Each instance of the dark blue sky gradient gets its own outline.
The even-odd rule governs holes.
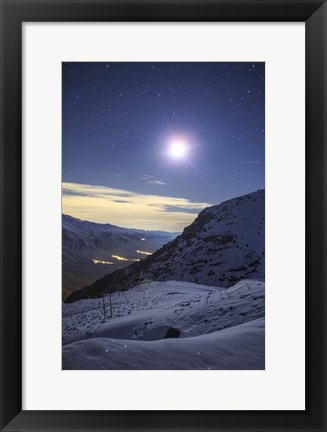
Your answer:
[[[63,63],[63,181],[125,189],[139,193],[177,197],[215,204],[232,197],[241,195],[264,187],[265,72],[264,63],[70,63]],[[174,162],[164,154],[171,136],[177,134],[184,137],[191,145],[189,156],[184,162]],[[144,175],[151,176],[166,184],[155,184],[145,181]]]

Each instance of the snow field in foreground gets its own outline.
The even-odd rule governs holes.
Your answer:
[[[134,369],[141,370],[176,370],[187,369],[208,370],[212,369],[231,370],[253,370],[264,369],[265,346],[264,339],[264,319],[262,318],[237,326],[205,335],[182,339],[166,339],[149,342],[102,338],[89,339],[73,343],[63,347],[63,369],[93,370],[97,369],[110,370]]]
[[[264,333],[265,291],[264,282],[252,280],[243,280],[229,289],[172,281],[143,284],[123,293],[115,293],[111,295],[112,302],[113,318],[104,320],[103,315],[102,299],[83,300],[69,304],[63,304],[63,369],[264,369]],[[165,339],[167,332],[171,327],[180,331],[180,337],[175,339]],[[109,299],[106,297],[107,313],[109,313]]]

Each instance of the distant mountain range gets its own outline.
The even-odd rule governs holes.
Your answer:
[[[176,237],[178,233],[173,233],[158,231],[150,231],[122,228],[108,224],[102,224],[79,220],[73,217],[64,214],[62,217],[62,276],[63,298],[65,298],[77,289],[91,283],[109,273],[127,266],[144,258],[155,251],[163,245]]]
[[[153,281],[182,281],[214,286],[229,287],[243,279],[255,279],[264,280],[265,274],[265,190],[261,190],[236,198],[218,205],[207,208],[202,211],[190,226],[186,227],[181,235],[170,241],[144,260],[132,264],[125,268],[116,270],[93,283],[73,293],[66,298],[65,302],[72,302],[82,299],[99,297],[105,293],[128,290],[136,285]],[[119,235],[119,246],[126,241],[124,236]],[[70,246],[67,252],[71,253],[72,248],[66,238],[64,243]],[[133,243],[133,253],[135,258],[135,249],[141,247]],[[108,241],[108,248],[113,239],[109,236]],[[140,240],[141,233],[137,231],[136,237]],[[79,245],[80,239],[76,237],[75,242]],[[135,231],[127,230],[129,234]],[[90,234],[88,229],[88,239]]]

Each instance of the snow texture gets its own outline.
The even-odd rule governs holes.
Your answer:
[[[101,338],[91,339],[73,343],[63,348],[63,369],[76,369],[80,370],[87,369],[110,369],[157,370],[166,369],[170,370],[195,369],[199,370],[206,369],[239,370],[264,369],[264,319],[259,319],[245,324],[205,335],[182,340],[168,339],[151,342],[146,342]]]
[[[63,369],[264,369],[264,303],[265,291],[263,281],[245,280],[228,289],[175,281],[150,283],[138,286],[124,293],[115,293],[111,295],[113,317],[104,320],[103,299],[90,299],[63,305]],[[107,315],[109,311],[109,296],[105,300]]]

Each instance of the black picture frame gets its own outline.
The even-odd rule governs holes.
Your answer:
[[[327,369],[326,342],[327,328],[326,261],[326,95],[326,60],[327,8],[326,1],[316,0],[178,0],[174,1],[128,0],[0,0],[1,8],[1,166],[0,170],[1,192],[0,305],[1,309],[0,374],[1,393],[0,418],[0,429],[4,431],[214,431],[283,431],[327,431]],[[306,269],[306,411],[145,411],[116,411],[22,411],[22,179],[22,22],[44,22],[151,21],[200,21],[305,22],[306,34]]]

